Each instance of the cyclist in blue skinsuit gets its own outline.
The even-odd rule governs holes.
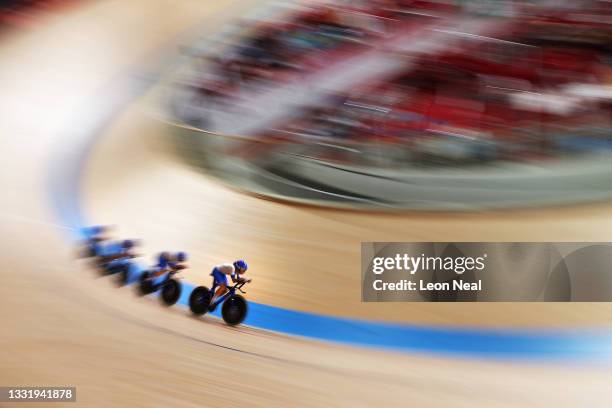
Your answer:
[[[213,287],[214,295],[210,302],[211,307],[214,307],[215,301],[226,293],[228,284],[227,277],[229,275],[234,283],[241,282],[249,283],[252,279],[246,279],[241,276],[247,271],[248,267],[247,263],[243,260],[238,260],[232,263],[225,263],[214,267],[210,275],[213,276]]]
[[[85,256],[90,257],[96,257],[102,255],[103,248],[104,246],[104,242],[108,240],[108,227],[102,226],[95,226],[93,227],[87,228],[83,231],[86,237],[85,245],[86,247],[86,251]]]
[[[104,262],[103,266],[107,272],[112,273],[120,272],[122,270],[129,267],[132,259],[138,256],[134,251],[136,244],[133,240],[125,240],[119,243],[114,243],[105,249]]]
[[[154,267],[153,271],[150,277],[153,281],[154,284],[161,283],[166,277],[167,273],[174,273],[187,268],[186,262],[187,260],[187,254],[184,252],[179,252],[173,255],[169,252],[165,251],[158,256],[158,263]]]

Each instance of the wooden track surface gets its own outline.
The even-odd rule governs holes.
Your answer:
[[[86,263],[74,261],[74,250],[67,245],[65,230],[49,207],[48,188],[51,158],[61,145],[73,143],[77,135],[71,131],[84,118],[72,116],[78,106],[89,106],[96,113],[95,91],[190,25],[205,20],[212,28],[222,22],[215,14],[241,3],[188,1],[134,0],[94,2],[63,17],[52,18],[37,31],[8,38],[0,48],[0,135],[2,199],[0,205],[2,280],[0,287],[0,314],[3,327],[0,337],[0,385],[77,385],[78,403],[53,406],[116,407],[219,406],[218,394],[223,394],[223,406],[459,406],[464,407],[569,406],[609,407],[611,374],[606,367],[475,361],[402,355],[308,341],[242,327],[233,329],[212,320],[197,321],[180,309],[162,309],[155,300],[137,298],[129,287],[118,290],[105,279],[98,279]],[[194,259],[189,279],[200,280],[212,263],[240,254],[251,261],[256,282],[248,295],[257,301],[327,313],[419,322],[481,325],[554,325],[601,324],[610,317],[610,309],[601,305],[469,305],[465,306],[415,305],[360,305],[357,283],[357,243],[362,240],[465,240],[607,240],[611,234],[608,207],[470,215],[441,215],[369,216],[293,208],[242,196],[196,174],[167,153],[162,130],[147,114],[146,105],[134,105],[120,120],[99,147],[83,181],[86,188],[85,205],[92,219],[120,224],[119,232],[145,238],[147,256],[162,248],[189,249]],[[231,242],[225,233],[238,223],[244,239]],[[292,262],[303,266],[293,271],[284,267]],[[339,282],[347,282],[344,289],[333,288]]]

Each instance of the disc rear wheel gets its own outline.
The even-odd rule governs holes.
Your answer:
[[[161,297],[162,301],[165,305],[170,306],[174,305],[179,299],[181,294],[182,288],[180,282],[174,279],[170,279],[162,286]]]
[[[208,310],[211,298],[210,292],[208,288],[203,286],[199,286],[194,289],[190,296],[189,301],[189,307],[193,314],[197,315],[201,315],[205,314]]]

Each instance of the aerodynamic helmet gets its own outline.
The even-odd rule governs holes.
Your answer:
[[[176,261],[179,262],[185,262],[187,259],[187,254],[184,252],[178,252],[176,255]]]
[[[234,268],[241,271],[243,274],[248,268],[248,267],[247,263],[243,260],[238,260],[233,263]]]

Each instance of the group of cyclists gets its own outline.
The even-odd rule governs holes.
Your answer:
[[[111,241],[109,237],[109,227],[101,226],[95,226],[85,229],[86,241],[86,252],[87,256],[96,260],[96,265],[110,274],[129,268],[132,259],[139,256],[135,251],[140,242],[133,240]],[[228,275],[234,283],[248,283],[252,279],[243,277],[249,267],[243,259],[232,262],[223,263],[214,267],[209,275],[213,277],[213,286],[214,294],[210,303],[214,304],[216,300],[225,294],[228,290]],[[151,267],[149,271],[148,279],[157,280],[176,273],[187,268],[188,255],[184,252],[175,252],[163,251],[157,256],[156,264]]]

